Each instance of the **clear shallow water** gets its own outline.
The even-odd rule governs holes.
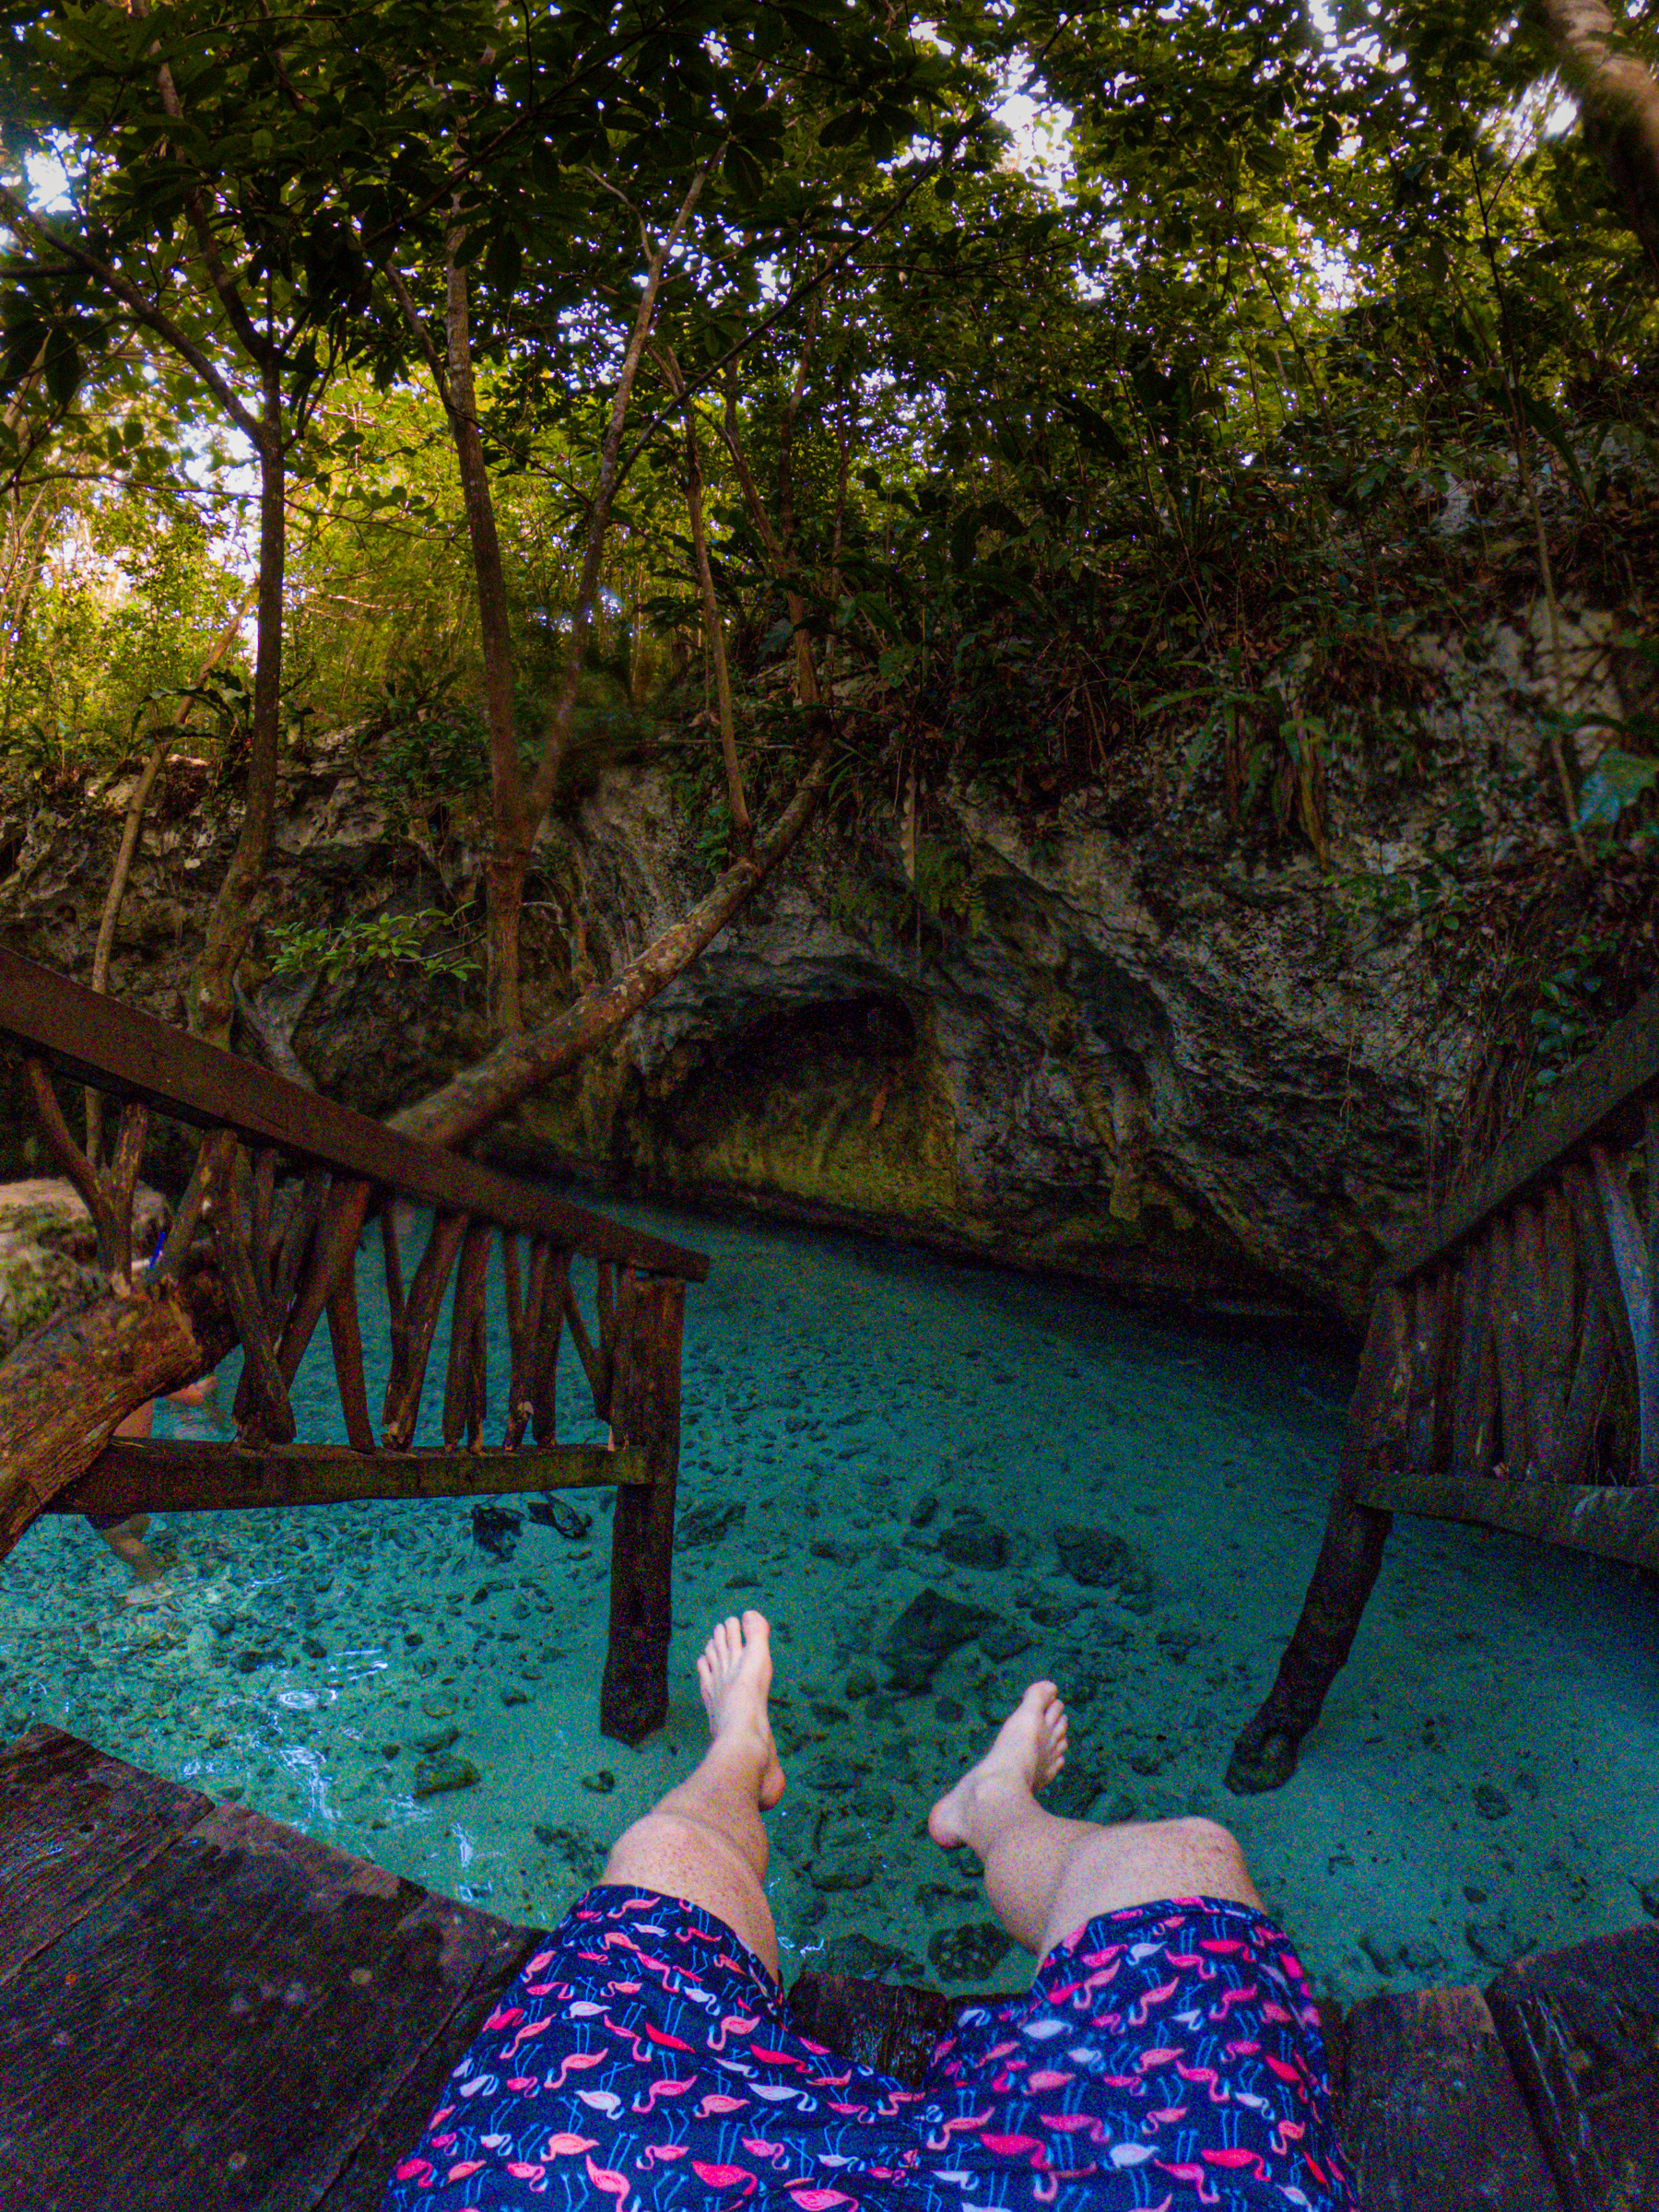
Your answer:
[[[1057,1677],[1075,1712],[1060,1809],[1106,1819],[1205,1811],[1230,1824],[1319,1985],[1347,2000],[1381,1986],[1488,1979],[1497,1956],[1630,1924],[1659,1873],[1659,1678],[1649,1589],[1629,1571],[1480,1531],[1401,1520],[1352,1658],[1292,1783],[1269,1797],[1232,1799],[1220,1783],[1232,1737],[1268,1684],[1317,1552],[1351,1373],[1335,1356],[1186,1333],[1034,1278],[951,1268],[877,1244],[618,1208],[627,1218],[711,1252],[711,1281],[688,1291],[672,1715],[665,1731],[634,1751],[598,1735],[610,1521],[602,1493],[563,1494],[593,1524],[576,1540],[525,1519],[508,1561],[477,1547],[468,1503],[453,1500],[189,1516],[157,1524],[182,1554],[166,1605],[120,1608],[125,1573],[81,1521],[41,1520],[0,1570],[0,1724],[50,1720],[146,1767],[257,1808],[506,1918],[547,1923],[596,1872],[609,1840],[685,1771],[703,1734],[690,1664],[713,1616],[759,1603],[778,1625],[778,1726],[791,1788],[772,1821],[771,1893],[786,1962],[874,1971],[888,1946],[904,1971],[957,1987],[1018,1985],[1023,1963],[975,1947],[986,1912],[976,1882],[925,1839],[925,1808],[1035,1674]],[[992,1611],[1004,1627],[947,1658],[925,1694],[888,1695],[876,1647],[924,1588]],[[1082,1587],[1060,1566],[1054,1527],[1108,1529],[1132,1547],[1135,1569],[1116,1589]],[[1000,1569],[956,1564],[936,1547],[957,1508],[976,1508],[1007,1540]],[[342,1438],[324,1333],[296,1390],[303,1435]],[[377,1250],[368,1241],[359,1281],[371,1364],[386,1344]],[[569,1349],[561,1367],[561,1435],[598,1439]],[[418,1798],[417,1768],[446,1754],[477,1769],[473,1786]],[[423,1435],[436,1426],[444,1347],[434,1349]],[[157,1430],[204,1433],[203,1416],[164,1407]]]

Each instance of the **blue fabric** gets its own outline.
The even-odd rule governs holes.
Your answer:
[[[1176,1900],[1100,1917],[1051,1951],[1024,1995],[965,2009],[916,2090],[830,2052],[790,2029],[777,1985],[728,1928],[697,1906],[648,1892],[607,1886],[589,1891],[525,1968],[455,2070],[416,2149],[396,2167],[383,2212],[442,2212],[547,2205],[571,2212],[722,2212],[740,2206],[811,2212],[958,2212],[1216,2206],[1232,2212],[1355,2212],[1330,2120],[1329,2088],[1316,2013],[1290,1946],[1260,1912],[1220,1900]]]

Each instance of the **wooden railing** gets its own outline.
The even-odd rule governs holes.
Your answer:
[[[1304,1607],[1268,1697],[1235,1746],[1228,1784],[1242,1794],[1278,1786],[1294,1771],[1300,1738],[1316,1724],[1331,1682],[1347,1660],[1396,1510],[1470,1522],[1650,1567],[1659,1567],[1659,1356],[1654,1292],[1659,1268],[1659,1202],[1650,1163],[1659,1163],[1659,990],[1640,1004],[1491,1159],[1474,1184],[1443,1210],[1380,1274],[1326,1533]]]
[[[600,1709],[605,1732],[635,1742],[665,1712],[684,1286],[707,1277],[705,1256],[636,1232],[454,1155],[429,1147],[0,949],[0,1030],[20,1047],[32,1101],[52,1154],[89,1206],[104,1273],[152,1293],[211,1258],[244,1353],[233,1444],[119,1441],[37,1510],[90,1512],[306,1504],[359,1498],[456,1495],[615,1484],[610,1638]],[[133,1253],[133,1197],[156,1111],[202,1131],[192,1171],[161,1252],[147,1265]],[[370,1416],[357,1288],[357,1248],[370,1221],[378,1221],[390,1330],[390,1361],[378,1441]],[[300,1439],[290,1393],[304,1352],[326,1315],[346,1445]],[[560,1348],[567,1330],[613,1449],[558,1442],[554,1400]],[[499,1243],[510,1355],[500,1445],[487,1449],[487,1287]],[[68,1127],[53,1074],[120,1102],[109,1162],[89,1159]],[[414,1441],[445,1295],[452,1300],[438,1448],[418,1449]],[[410,1273],[396,1217],[404,1200],[433,1208],[430,1233]],[[584,1318],[572,1267],[592,1265],[593,1323]]]

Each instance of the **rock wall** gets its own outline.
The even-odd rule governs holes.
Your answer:
[[[826,825],[698,964],[605,1052],[534,1100],[492,1135],[496,1158],[600,1183],[867,1226],[1006,1263],[1072,1271],[1124,1290],[1218,1312],[1296,1312],[1357,1323],[1373,1268],[1423,1205],[1426,1128],[1453,1109],[1476,1042],[1466,1022],[1431,1022],[1418,933],[1344,893],[1344,877],[1407,870],[1432,829],[1426,780],[1335,798],[1329,871],[1283,840],[1272,865],[1241,863],[1212,805],[1123,829],[1100,795],[1077,795],[1041,821],[959,789],[928,795],[924,834],[952,859],[954,889],[925,910],[906,881],[893,829],[877,806],[852,836]],[[454,935],[479,934],[483,823],[476,810],[417,799],[383,781],[372,757],[347,733],[299,747],[287,771],[270,914],[292,922],[445,908]],[[709,880],[693,832],[659,772],[632,769],[606,775],[572,820],[550,823],[538,848],[525,932],[531,1018],[553,1012],[582,980],[612,971],[674,918]],[[283,1030],[325,1089],[371,1112],[407,1102],[486,1046],[481,980],[418,982],[383,964],[306,989],[273,981],[256,956],[244,975],[255,1006]],[[116,989],[176,1021],[207,903],[229,852],[235,806],[185,762],[170,772],[147,826],[118,936]],[[0,817],[0,933],[16,949],[84,977],[126,794],[15,794]],[[1475,787],[1536,760],[1542,618],[1413,643],[1439,689],[1422,719],[1427,741]],[[1574,682],[1584,700],[1618,695],[1613,618],[1580,611],[1571,637]],[[4,1173],[40,1168],[10,1075]]]

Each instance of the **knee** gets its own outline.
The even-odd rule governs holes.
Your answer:
[[[1193,1892],[1254,1902],[1255,1893],[1241,1847],[1230,1831],[1220,1823],[1204,1817],[1187,1816],[1166,1824],[1171,1854],[1190,1869]]]
[[[1206,1818],[1190,1816],[1096,1831],[1083,1847],[1085,1878],[1098,1878],[1104,1887],[1133,1892],[1124,1901],[1201,1893],[1253,1902],[1255,1895],[1241,1847],[1229,1830]]]
[[[1196,1859],[1207,1859],[1242,1868],[1244,1865],[1242,1850],[1233,1834],[1221,1824],[1206,1817],[1186,1816],[1164,1824],[1172,1840],[1183,1853]]]
[[[658,1877],[670,1870],[688,1875],[712,1861],[740,1869],[747,1864],[733,1841],[715,1826],[682,1812],[658,1807],[647,1813],[626,1829],[611,1848],[602,1877],[606,1882],[638,1882],[645,1887],[682,1893],[676,1886]]]

